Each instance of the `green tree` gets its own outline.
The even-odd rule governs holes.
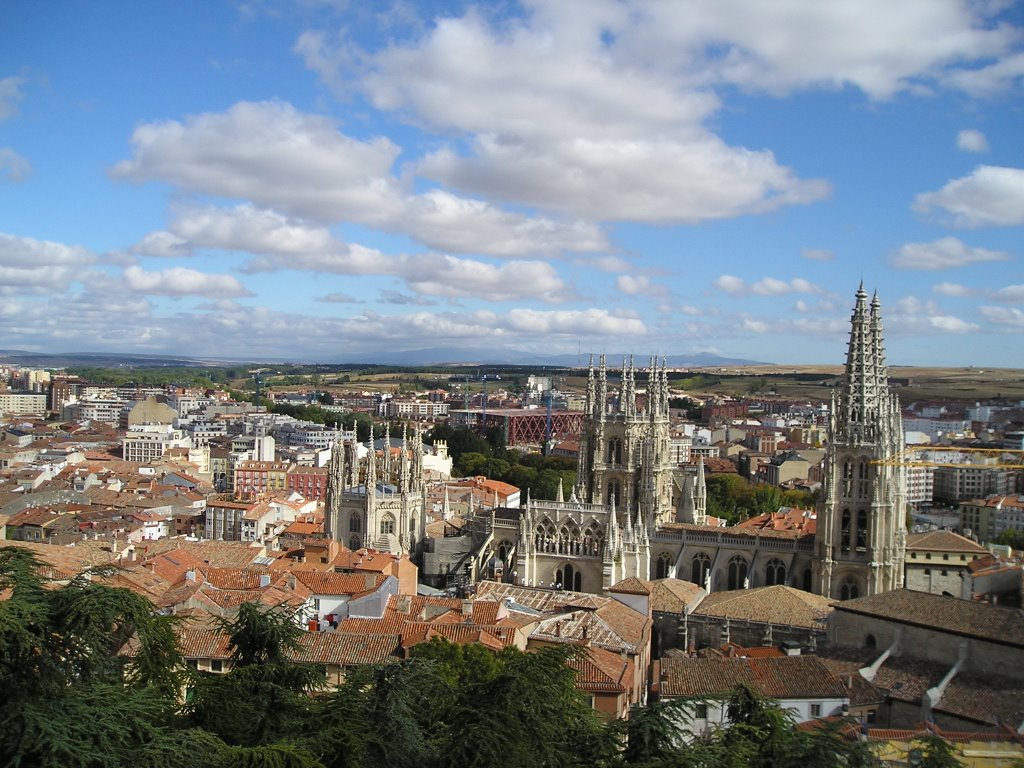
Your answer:
[[[82,576],[53,590],[42,575],[44,564],[30,551],[19,547],[0,548],[0,589],[10,589],[10,598],[0,603],[0,711],[0,760],[4,766],[66,766],[77,768],[135,763],[165,746],[173,733],[177,670],[180,660],[170,620],[152,616],[152,606],[143,598],[126,590],[109,587]]]
[[[966,765],[956,756],[956,751],[950,743],[936,734],[930,732],[914,738],[911,743],[911,753],[908,757],[908,762],[916,768],[962,768]]]
[[[297,649],[302,630],[284,608],[266,608],[255,603],[242,603],[235,619],[221,624],[230,637],[232,669],[226,674],[195,674],[186,711],[191,724],[215,734],[232,746],[256,746],[294,739],[302,730],[302,724],[309,714],[310,701],[309,694],[325,687],[325,670],[320,666],[295,662],[288,653]]]

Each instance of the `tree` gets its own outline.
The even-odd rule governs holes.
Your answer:
[[[232,666],[228,674],[198,674],[193,678],[191,696],[185,710],[191,724],[215,734],[232,746],[258,746],[295,738],[309,714],[309,694],[325,687],[325,672],[323,667],[295,662],[288,653],[299,649],[298,639],[303,633],[285,608],[267,608],[254,603],[242,603],[236,619],[222,622],[222,628],[229,634]]]
[[[925,734],[916,736],[911,743],[911,750],[908,756],[908,764],[920,768],[964,768],[965,764],[957,758],[956,752],[950,743],[938,735],[929,731]]]
[[[165,747],[172,738],[180,657],[170,620],[152,616],[152,607],[145,599],[127,590],[110,587],[80,576],[53,590],[42,575],[45,566],[31,551],[17,547],[0,548],[0,589],[10,589],[10,598],[0,603],[0,706],[0,755],[5,766],[68,766],[72,768],[135,763]]]

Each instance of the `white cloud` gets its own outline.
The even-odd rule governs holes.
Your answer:
[[[27,159],[20,155],[12,149],[7,147],[0,147],[0,180],[4,180],[15,183],[23,181],[31,173],[31,164]]]
[[[633,275],[625,274],[617,276],[615,284],[617,289],[621,292],[629,296],[638,296],[642,295],[658,297],[665,297],[669,292],[668,286],[662,283],[652,282],[649,277],[642,275]]]
[[[23,97],[21,90],[22,85],[26,82],[24,77],[12,76],[0,79],[0,122],[18,114],[18,106]]]
[[[965,227],[1012,225],[1024,224],[1024,169],[983,165],[976,168],[971,175],[950,181],[939,191],[919,194],[914,203],[914,210],[928,212],[934,207],[942,209],[951,214],[954,225]]]
[[[210,248],[266,254],[299,254],[343,250],[344,246],[336,241],[325,227],[310,226],[301,221],[291,220],[273,211],[260,209],[246,203],[229,210],[212,207],[188,211],[176,217],[170,224],[170,231],[195,247]]]
[[[405,280],[411,289],[420,294],[435,296],[475,298],[496,302],[532,298],[548,302],[558,302],[566,299],[566,286],[550,264],[536,261],[508,262],[497,266],[474,260],[461,259],[446,255],[429,254],[425,255],[399,257],[393,261],[393,274]]]
[[[738,295],[742,293],[746,290],[746,284],[741,278],[730,275],[722,275],[715,280],[713,284],[715,288],[725,293],[732,295]]]
[[[1024,302],[1024,284],[1017,284],[1004,287],[993,292],[992,298],[998,301],[1012,303],[1019,303]]]
[[[557,256],[563,251],[594,252],[608,248],[607,236],[593,223],[501,211],[485,201],[464,198],[436,189],[417,196],[406,191],[407,183],[393,174],[400,148],[384,137],[362,142],[343,135],[330,118],[300,112],[287,102],[241,102],[224,111],[140,126],[132,133],[133,157],[114,166],[113,176],[136,181],[163,180],[191,193],[252,201],[229,212],[213,208],[185,213],[170,231],[186,240],[189,225],[199,228],[196,236],[243,244],[253,236],[262,252],[290,252],[314,247],[308,240],[327,239],[326,232],[306,222],[327,223],[353,221],[383,230],[403,232],[432,248],[516,258]],[[144,241],[137,248],[160,248]],[[286,219],[273,211],[282,211],[294,218]]]
[[[183,296],[209,296],[214,297],[251,295],[233,276],[220,274],[210,274],[190,269],[178,267],[152,272],[148,272],[136,266],[125,268],[123,276],[125,285],[128,290],[148,295]]]
[[[820,293],[821,289],[802,278],[793,278],[789,282],[765,276],[751,287],[752,292],[758,295],[769,296],[786,295],[792,293]]]
[[[835,255],[833,251],[824,249],[812,249],[806,248],[802,250],[801,254],[803,258],[816,261],[830,261],[834,259]]]
[[[1024,77],[1024,52],[1003,57],[997,61],[986,66],[960,69],[949,74],[948,80],[950,84],[972,94],[980,96],[991,96],[999,92],[1019,86]]]
[[[168,231],[156,231],[148,234],[131,248],[131,252],[139,255],[159,257],[176,257],[187,256],[192,253],[192,245],[183,238]]]
[[[989,147],[986,136],[981,131],[974,129],[964,129],[959,132],[957,136],[957,147],[964,151],[974,153],[980,153],[988,151]]]
[[[509,311],[504,319],[511,331],[529,334],[607,335],[643,335],[648,331],[642,320],[636,318],[616,316],[603,309],[552,311],[541,311],[523,308],[518,308]]]
[[[975,291],[968,287],[955,283],[944,282],[932,286],[932,292],[942,296],[964,298],[975,295]]]
[[[895,334],[968,333],[980,330],[978,325],[944,313],[935,302],[921,300],[913,296],[908,296],[898,301],[890,312],[884,314],[886,331]]]
[[[462,253],[481,252],[500,257],[555,257],[565,251],[594,252],[607,249],[609,245],[606,235],[595,225],[580,221],[562,222],[543,217],[530,217],[501,210],[481,200],[461,198],[443,190],[433,190],[406,200],[407,207],[390,226],[402,229],[431,248]]]
[[[1018,308],[1014,308],[983,306],[979,310],[984,317],[992,323],[1002,326],[1006,326],[1010,328],[1024,330],[1024,311]]]
[[[16,295],[21,292],[40,293],[46,291],[58,291],[67,289],[71,283],[81,279],[86,268],[97,261],[96,256],[81,246],[69,246],[56,242],[39,240],[0,233],[0,295]]]
[[[400,149],[385,137],[363,142],[341,135],[332,119],[300,112],[288,103],[276,102],[239,102],[223,113],[207,113],[187,118],[184,122],[170,121],[140,125],[132,132],[133,157],[114,166],[114,176],[135,181],[164,180],[187,191],[252,201],[259,206],[281,210],[299,217],[330,221],[348,217],[367,222],[387,217],[400,198],[390,172]]]
[[[476,137],[472,143],[472,156],[464,157],[448,149],[435,152],[416,165],[420,173],[451,186],[492,197],[600,221],[635,221],[655,223],[694,223],[773,211],[787,205],[813,203],[826,197],[830,191],[827,182],[801,180],[776,162],[770,152],[727,147],[719,138],[709,134],[685,139],[643,138],[629,140],[571,137],[555,143],[525,143],[488,135]]]
[[[895,268],[918,270],[937,270],[961,267],[983,262],[1002,261],[1009,259],[1009,254],[981,248],[970,247],[955,237],[947,237],[928,243],[909,243],[902,246],[890,257],[890,264]]]

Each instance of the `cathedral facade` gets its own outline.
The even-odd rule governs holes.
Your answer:
[[[814,518],[790,530],[707,526],[703,464],[690,474],[672,467],[669,451],[669,391],[666,365],[653,360],[638,390],[638,372],[631,361],[624,363],[616,387],[611,387],[604,357],[588,371],[586,418],[581,436],[577,481],[569,499],[526,502],[520,521],[514,568],[518,583],[600,593],[628,575],[646,579],[673,577],[691,581],[713,591],[782,584],[840,599],[887,591],[902,586],[905,531],[906,480],[899,456],[904,447],[899,405],[888,385],[880,307],[877,296],[869,303],[862,286],[856,294],[845,373],[832,403],[822,496]]]
[[[325,535],[355,550],[365,546],[384,552],[412,555],[425,533],[425,500],[423,484],[423,446],[421,434],[417,431],[411,440],[404,432],[399,446],[393,446],[390,434],[386,432],[379,455],[371,430],[369,446],[365,449],[356,441],[337,442],[332,449],[324,516]]]

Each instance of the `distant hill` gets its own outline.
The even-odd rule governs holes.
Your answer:
[[[548,367],[574,367],[587,365],[591,355],[551,355],[490,348],[434,347],[414,350],[390,351],[326,360],[289,360],[293,363],[364,364],[420,367],[433,366],[510,365]],[[197,358],[137,354],[72,352],[62,353],[39,353],[20,350],[0,350],[0,364],[45,368],[90,367],[107,368],[204,367],[287,362],[275,359],[252,360]],[[705,352],[667,356],[669,367],[701,367],[759,365],[757,361],[723,357]],[[609,367],[621,366],[623,358],[629,356],[621,353],[607,353],[606,357]],[[634,355],[635,364],[646,367],[650,355]]]
[[[578,367],[588,365],[590,353],[577,354],[546,355],[534,352],[487,348],[435,347],[430,348],[379,353],[371,358],[361,358],[359,362],[392,365],[418,366],[441,365],[530,365],[554,367]],[[750,360],[723,357],[705,352],[696,353],[668,355],[666,359],[669,367],[704,367],[753,365],[766,364]],[[608,366],[621,366],[623,359],[629,357],[629,353],[605,353]],[[649,364],[650,355],[634,355],[634,362],[641,367]]]

